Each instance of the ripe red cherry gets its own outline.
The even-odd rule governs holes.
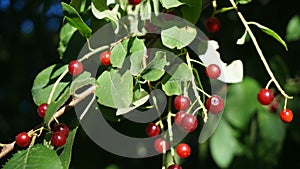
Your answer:
[[[205,22],[205,26],[208,32],[214,33],[219,31],[221,27],[221,23],[219,19],[217,17],[211,16],[213,17],[209,17]]]
[[[53,132],[55,133],[59,132],[65,134],[63,135],[68,136],[69,132],[69,128],[65,123],[61,123],[59,124],[55,126],[54,125]]]
[[[57,133],[53,133],[51,137],[51,144],[55,147],[59,147],[63,146],[66,142],[66,135],[64,133],[60,132],[55,132]]]
[[[156,152],[161,153],[162,153],[165,151],[163,150],[167,151],[169,146],[168,142],[162,139],[163,138],[159,138],[155,140],[154,143],[154,147],[156,151]],[[164,148],[165,146],[165,149]]]
[[[100,54],[100,58],[99,59],[101,64],[105,66],[109,66],[110,64],[110,54],[112,54],[108,51],[105,51]]]
[[[272,90],[264,88],[260,90],[257,96],[258,101],[263,105],[268,105],[272,103],[274,98],[274,94],[273,94]]]
[[[26,132],[22,132],[18,134],[15,138],[16,144],[21,147],[26,147],[30,144],[31,140],[31,139],[27,133]]]
[[[212,95],[211,97],[206,100],[205,106],[208,111],[213,114],[217,114],[221,112],[222,110],[223,112],[224,107],[224,103],[222,99],[222,98],[217,95]]]
[[[180,125],[185,131],[190,133],[190,132],[194,131],[197,127],[198,125],[198,121],[196,116],[190,114],[186,114],[183,118],[180,124]]]
[[[181,169],[183,168],[179,165],[177,164],[173,164],[169,166],[168,169]]]
[[[46,112],[48,108],[48,104],[46,103],[41,104],[37,109],[37,112],[40,117],[44,118],[46,114]]]
[[[142,0],[129,0],[129,4],[134,5],[138,5]]]
[[[159,126],[154,123],[149,123],[146,128],[146,132],[148,136],[152,137],[156,136],[160,133],[160,129]]]
[[[73,76],[76,76],[80,74],[83,70],[83,66],[81,62],[77,60],[74,60],[70,62],[68,66],[69,73]]]
[[[175,124],[179,125],[180,127],[181,123],[181,122],[183,118],[186,114],[186,112],[182,111],[180,111],[176,113],[174,120]]]
[[[293,112],[289,109],[284,109],[280,111],[279,116],[281,120],[285,123],[290,123],[293,119]]]
[[[220,76],[221,72],[221,70],[219,66],[215,64],[211,64],[209,65],[208,65],[206,69],[206,73],[207,77],[211,78],[212,79],[216,79]]]
[[[179,144],[176,148],[176,153],[177,153],[179,157],[184,158],[185,158],[189,157],[191,153],[191,149],[189,145],[185,143],[183,143]]]
[[[174,106],[176,110],[181,111],[187,110],[190,105],[190,101],[189,98],[186,97],[182,95],[179,95],[175,97],[174,102]]]

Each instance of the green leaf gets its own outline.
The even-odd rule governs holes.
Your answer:
[[[158,16],[160,12],[159,9],[160,5],[159,4],[159,0],[153,0],[151,1],[153,5],[153,9],[155,16]]]
[[[74,128],[71,132],[70,130],[68,137],[67,138],[66,145],[65,143],[64,148],[62,152],[59,156],[60,159],[62,163],[64,169],[69,169],[69,166],[71,161],[72,153],[72,149],[75,137],[78,127]]]
[[[257,94],[261,87],[259,86],[258,82],[253,79],[249,77],[245,77],[242,83],[233,84],[229,86],[227,95],[226,100],[226,105],[224,109],[224,115],[226,119],[229,123],[238,128],[242,130],[245,130],[248,126],[252,116],[256,109],[258,104],[257,99]]]
[[[122,75],[117,72],[110,72],[106,71],[101,74],[97,80],[99,82],[99,86],[96,91],[96,95],[98,98],[98,102],[103,105],[106,106],[114,108],[127,108],[131,104],[133,96],[133,79],[129,71],[128,70]]]
[[[296,15],[292,17],[289,22],[287,26],[286,39],[289,42],[296,41],[300,39],[300,16]]]
[[[182,18],[194,24],[197,22],[200,17],[200,15],[202,11],[202,0],[180,0],[184,3],[187,3],[184,5],[180,6],[180,8],[179,8],[182,13]]]
[[[234,131],[226,121],[222,120],[221,120],[219,125],[217,129],[214,134],[211,138],[210,143],[210,148],[212,156],[214,160],[220,168],[228,168],[231,163],[239,147],[238,143],[235,137],[233,136],[235,135]]]
[[[286,50],[288,50],[287,46],[284,40],[274,31],[269,28],[266,27],[258,23],[254,22],[249,22],[249,24],[253,24],[257,26],[259,28],[265,33],[273,37],[274,38],[285,47]]]
[[[92,31],[85,23],[82,19],[78,12],[71,6],[63,2],[60,4],[62,4],[63,12],[66,19],[73,27],[77,28],[80,33],[83,37],[88,38],[91,36],[92,32]]]
[[[13,155],[13,156],[3,167],[3,169],[63,169],[61,162],[58,156],[55,151],[51,150],[45,146],[40,144],[37,144],[32,147],[25,150],[20,151]]]
[[[120,43],[113,47],[113,48],[111,52],[110,60],[113,67],[121,68],[125,59],[125,58],[127,54],[127,49],[122,45],[124,44]]]
[[[149,0],[141,4],[140,9],[140,15],[142,20],[152,19],[151,18],[151,5]]]
[[[60,57],[60,59],[62,59],[65,52],[68,46],[69,42],[71,38],[74,34],[77,29],[69,24],[70,23],[67,23],[61,28],[60,33],[60,40],[58,50]]]
[[[139,39],[137,37],[133,39],[132,38],[132,43],[130,49],[130,53],[139,52],[143,51],[144,53],[145,49],[145,45],[143,40]],[[130,44],[129,39],[125,42],[123,43],[126,43],[128,46],[129,42]]]
[[[143,97],[138,100],[137,100],[131,104],[133,104],[133,106],[130,106],[126,108],[119,108],[116,113],[117,116],[126,114],[127,113],[133,110],[147,102],[149,99],[149,95],[147,95]]]
[[[189,81],[193,79],[193,76],[187,64],[183,63],[182,63],[178,65],[174,65],[170,71],[168,72],[169,74],[163,78],[162,88],[166,95],[170,96],[174,95],[178,95],[182,94],[181,85],[182,82],[185,81]]]
[[[87,85],[91,85],[95,84],[95,78],[91,78],[91,73],[86,71],[82,73],[75,78],[72,82],[70,88],[70,93],[73,94],[77,91],[76,90],[82,87]]]
[[[46,124],[49,124],[50,121],[55,112],[70,98],[70,88],[68,87],[58,99],[59,100],[53,101],[52,101],[48,106],[45,117],[44,119]]]
[[[146,66],[142,72],[141,75],[143,79],[151,81],[155,81],[161,78],[165,72],[164,67],[168,64],[166,56],[166,52],[159,51],[157,52],[156,52],[155,56]]]
[[[132,53],[130,56],[130,63],[131,63],[130,67],[130,71],[133,76],[138,76],[142,72],[144,68],[143,61],[145,57],[144,55],[144,51],[139,51]]]
[[[168,9],[177,7],[182,5],[185,4],[177,0],[160,0],[161,3],[164,8]]]
[[[107,5],[107,0],[99,0],[101,1],[97,0],[92,0],[92,2],[97,10],[100,11],[108,10],[109,9]]]
[[[33,99],[36,105],[39,105],[48,101],[49,96],[54,84],[56,79],[67,69],[67,65],[61,67],[61,65],[52,65],[40,72],[36,77],[33,83],[32,92]],[[58,84],[53,96],[52,101],[58,98],[61,92],[65,89],[68,84],[68,82],[61,82]]]
[[[81,7],[83,3],[83,0],[71,0],[70,5],[71,6],[75,9],[76,9],[76,11],[80,12]]]
[[[236,3],[242,4],[246,4],[252,2],[252,0],[235,0],[238,2]]]
[[[188,26],[181,28],[177,28],[179,27],[175,26],[168,29],[162,30],[161,35],[162,41],[164,46],[171,48],[169,49],[173,49],[176,47],[177,49],[181,49],[185,47],[191,43],[195,38],[197,34],[197,33],[196,29]]]

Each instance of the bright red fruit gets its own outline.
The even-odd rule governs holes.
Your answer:
[[[22,132],[18,134],[15,138],[16,144],[21,147],[26,147],[30,144],[31,140],[31,139],[27,133],[26,132]]]
[[[154,123],[149,123],[146,128],[146,132],[148,136],[152,137],[157,136],[160,132],[160,127]]]
[[[100,54],[100,58],[99,59],[101,64],[105,66],[109,66],[110,64],[110,54],[112,54],[108,51],[105,51]]]
[[[40,117],[44,118],[46,114],[46,112],[48,108],[48,104],[46,103],[41,104],[37,109],[37,112]]]
[[[154,143],[154,147],[156,151],[156,152],[161,153],[163,153],[165,149],[166,152],[167,151],[169,146],[168,142],[162,139],[163,138],[159,138],[157,139],[156,139]]]
[[[183,168],[179,165],[177,164],[173,164],[169,166],[168,169],[181,169]]]
[[[189,157],[191,153],[191,149],[189,145],[185,143],[183,143],[179,144],[176,148],[176,153],[177,153],[179,157],[184,158],[185,158]]]
[[[217,79],[221,74],[221,70],[219,66],[215,64],[212,64],[208,65],[206,69],[206,73],[207,77],[208,77],[212,79]]]
[[[222,110],[223,112],[224,107],[224,103],[222,99],[222,98],[217,95],[212,95],[211,97],[206,100],[205,106],[208,111],[213,114],[217,114],[221,112]]]
[[[141,3],[142,0],[129,0],[129,4],[134,5],[139,5],[137,4]]]
[[[182,111],[180,111],[176,113],[174,120],[175,124],[179,125],[180,127],[181,123],[181,122],[183,118],[186,114],[186,112]]]
[[[274,94],[273,94],[272,90],[264,88],[260,90],[257,96],[258,101],[263,105],[268,105],[272,103],[274,98]]]
[[[197,127],[198,126],[198,122],[197,117],[191,114],[186,114],[182,119],[180,125],[186,132],[190,132],[194,131]]]
[[[293,119],[293,112],[289,109],[283,109],[285,110],[281,110],[279,114],[280,119],[285,123],[290,123]]]
[[[57,133],[53,133],[51,137],[51,144],[55,147],[59,147],[63,146],[66,142],[66,135],[64,133],[60,132],[55,132]]]
[[[83,66],[81,62],[77,60],[74,60],[70,62],[68,66],[69,73],[73,76],[76,76],[80,74],[83,70]]]
[[[64,135],[68,136],[69,132],[69,127],[64,123],[59,123],[61,124],[56,124],[58,125],[54,126],[53,131],[55,133],[59,132],[64,134]]]
[[[217,17],[211,16],[213,17],[210,17],[206,20],[205,25],[206,28],[208,32],[214,33],[219,31],[221,27],[221,23],[219,19]]]
[[[176,110],[181,111],[187,110],[190,105],[190,101],[189,98],[186,97],[182,95],[179,95],[175,97],[174,102],[174,106]]]

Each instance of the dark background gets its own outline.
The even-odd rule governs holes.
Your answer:
[[[1,80],[0,85],[0,143],[8,143],[13,141],[16,134],[22,131],[26,131],[32,128],[41,122],[36,112],[37,107],[33,102],[31,95],[31,89],[34,78],[39,72],[48,66],[60,62],[57,50],[59,39],[58,32],[62,22],[62,12],[59,1],[39,0],[0,0],[0,76]],[[213,7],[209,6],[204,10],[200,19],[198,25],[208,36],[218,41],[221,47],[219,52],[225,56],[223,60],[228,63],[238,58],[242,58],[245,68],[245,74],[253,77],[259,81],[262,85],[266,84],[268,80],[264,69],[260,63],[258,56],[251,43],[241,46],[235,45],[235,41],[243,34],[243,27],[234,12],[227,12],[219,17],[222,23],[222,30],[215,34],[210,34],[205,31],[203,23],[207,17],[211,15]],[[71,168],[104,168],[114,163],[121,168],[135,168],[156,169],[161,167],[161,156],[145,159],[129,159],[115,156],[103,150],[92,142],[84,133],[80,128],[78,135],[75,141],[74,150],[72,161]],[[249,21],[256,21],[275,30],[281,37],[285,36],[287,23],[294,15],[300,14],[300,6],[296,0],[285,1],[277,0],[258,0],[240,8]],[[257,29],[253,29],[268,60],[274,60],[279,56],[281,59],[282,68],[277,66],[274,71],[276,76],[284,83],[287,78],[297,78],[300,74],[299,62],[300,42],[298,41],[288,43],[289,50],[287,53],[283,47],[274,40],[261,32]],[[300,167],[299,161],[297,155],[300,151],[299,138],[295,138],[288,132],[281,154],[278,160],[279,164],[274,168],[291,169]],[[217,168],[209,154],[201,163],[197,159],[193,157],[183,164],[183,167],[192,169],[196,166],[208,168]],[[290,126],[291,129],[296,129],[300,125],[295,123]],[[0,160],[1,166],[7,159],[5,158]],[[299,105],[299,102],[292,104]],[[7,157],[11,157],[11,153]]]

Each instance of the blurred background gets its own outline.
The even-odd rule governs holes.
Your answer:
[[[0,143],[11,143],[20,131],[26,131],[34,127],[41,122],[36,112],[37,107],[33,102],[31,95],[31,89],[34,78],[41,70],[55,63],[61,63],[57,50],[59,42],[59,30],[63,22],[63,16],[60,1],[56,0],[0,0],[0,122]],[[300,49],[300,7],[295,0],[286,1],[276,0],[256,0],[240,8],[247,20],[256,21],[274,30],[287,41],[289,50],[287,53],[277,41],[253,27],[254,32],[276,76],[289,94],[295,97],[288,105],[294,112],[294,121],[290,124],[284,126],[284,134],[277,151],[273,153],[271,148],[265,155],[276,154],[269,159],[259,159],[261,155],[254,156],[251,149],[247,156],[247,143],[243,144],[245,149],[241,149],[241,153],[236,153],[228,166],[222,168],[260,168],[293,169],[300,168],[300,161],[294,154],[300,152],[300,122],[299,118],[300,106],[300,61],[299,57]],[[254,83],[261,87],[266,85],[269,79],[252,44],[248,43],[242,46],[236,45],[236,40],[242,36],[244,29],[234,12],[228,12],[218,15],[222,23],[221,31],[214,34],[206,33],[203,22],[212,14],[212,6],[207,6],[203,11],[202,16],[197,24],[210,38],[219,42],[222,59],[228,63],[238,58],[243,61],[245,68],[245,76],[250,79],[244,83]],[[113,155],[97,146],[85,134],[80,127],[74,146],[71,168],[102,169],[135,169],[139,168],[152,169],[161,168],[161,156],[144,159],[129,159]],[[188,136],[187,142],[191,142],[194,155],[182,163],[183,169],[208,168],[220,168],[212,156],[208,143],[199,146],[197,140],[199,133]],[[241,132],[233,125],[232,129],[242,133],[240,138],[248,136],[248,128]],[[10,153],[6,158],[0,160],[0,166],[12,155]],[[294,29],[288,30],[288,24],[294,24]],[[277,133],[276,127],[267,131]],[[219,140],[219,144],[223,144],[223,140]],[[277,111],[271,115],[276,116]],[[225,115],[224,119],[230,117]],[[69,117],[65,117],[66,122]],[[234,105],[225,105],[229,107]]]

